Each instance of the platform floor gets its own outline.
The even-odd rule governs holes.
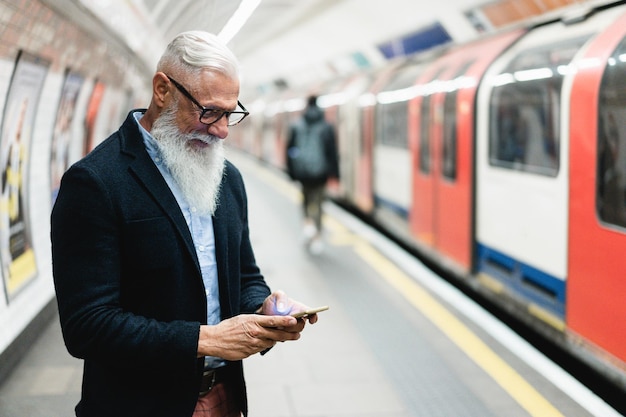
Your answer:
[[[231,150],[230,157],[242,171],[248,188],[251,233],[258,261],[270,285],[310,305],[330,305],[330,310],[320,314],[320,322],[307,328],[300,341],[281,344],[264,356],[257,355],[244,361],[252,417],[528,417],[589,416],[608,417],[621,416],[484,311],[381,236],[330,203],[325,206],[326,247],[320,255],[309,255],[302,243],[298,189],[281,174]],[[80,396],[81,362],[69,356],[63,345],[56,317],[28,351],[11,376],[0,384],[0,417],[70,417]]]

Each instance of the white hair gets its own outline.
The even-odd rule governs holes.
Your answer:
[[[186,73],[192,73],[198,70],[207,69],[213,71],[217,71],[235,79],[239,79],[239,64],[237,59],[230,49],[216,35],[203,31],[189,31],[178,34],[169,44],[157,65],[157,71],[167,72],[171,69],[177,70]]]

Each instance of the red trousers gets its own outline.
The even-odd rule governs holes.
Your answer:
[[[218,383],[213,387],[209,393],[199,397],[196,406],[193,417],[241,417],[242,414],[232,393],[227,388],[226,384],[222,383]]]

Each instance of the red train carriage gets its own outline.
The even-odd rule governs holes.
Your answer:
[[[569,238],[568,277],[566,319],[569,329],[577,335],[576,341],[597,347],[592,352],[606,356],[606,351],[617,358],[621,368],[626,361],[626,246],[626,15],[616,21],[590,45],[581,61],[572,89],[570,125],[570,155]]]

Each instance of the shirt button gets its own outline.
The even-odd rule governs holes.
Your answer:
[[[196,207],[191,207],[191,212],[195,213],[197,211]]]
[[[198,250],[202,252],[203,251],[205,250],[205,246],[201,245],[199,247],[198,245]]]

